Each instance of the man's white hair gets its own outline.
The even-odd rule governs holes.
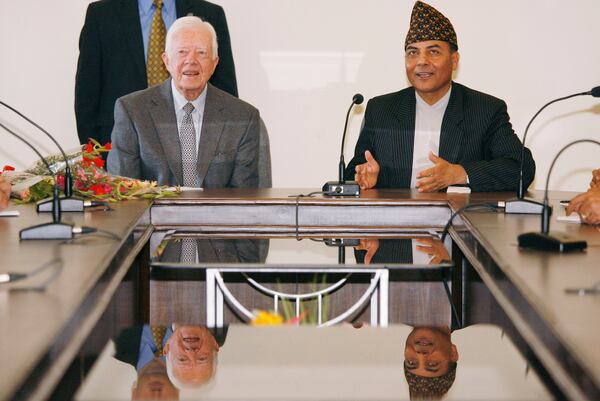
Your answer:
[[[172,49],[172,41],[174,36],[182,30],[191,29],[196,30],[207,29],[211,35],[212,43],[212,56],[214,61],[218,55],[218,45],[216,32],[213,26],[209,23],[196,16],[187,16],[176,19],[168,31],[166,36],[165,51],[168,55]]]
[[[200,388],[213,381],[217,370],[218,360],[216,351],[214,350],[212,371],[209,379],[205,382],[186,382],[180,379],[173,371],[173,363],[170,357],[170,353],[166,355],[166,369],[168,378],[175,387],[180,390],[185,389],[189,389]]]

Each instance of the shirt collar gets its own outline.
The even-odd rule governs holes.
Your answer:
[[[140,12],[141,15],[146,15],[151,14],[153,10],[152,9],[154,0],[138,0],[138,8]],[[168,15],[169,10],[176,8],[174,6],[175,0],[163,0],[163,10],[167,10],[166,11]]]
[[[179,92],[175,86],[173,79],[171,79],[171,87],[173,95],[174,103],[176,112],[182,109],[188,102],[192,103],[195,109],[202,114],[203,112],[206,101],[208,82],[205,86],[201,94],[193,101],[189,101]]]
[[[422,99],[415,90],[416,99],[418,106],[433,110],[445,110],[445,109],[449,102],[450,96],[452,89],[451,85],[446,94],[435,103],[432,105],[430,105]]]

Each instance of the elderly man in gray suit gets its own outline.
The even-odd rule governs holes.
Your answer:
[[[118,98],[115,107],[115,123],[112,133],[112,149],[108,157],[108,172],[133,178],[158,181],[160,185],[180,185],[190,187],[219,188],[226,187],[259,187],[258,158],[261,124],[258,110],[249,104],[234,97],[208,83],[218,63],[216,33],[211,25],[197,17],[188,16],[176,20],[168,31],[163,59],[171,77],[162,84]]]

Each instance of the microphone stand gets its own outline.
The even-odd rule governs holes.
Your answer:
[[[61,146],[52,135],[39,125],[11,106],[0,100],[0,104],[9,109],[45,134],[49,138],[50,138],[59,150],[62,155],[65,162],[65,168],[64,197],[58,197],[63,212],[83,212],[85,207],[89,207],[93,205],[90,201],[86,201],[81,198],[73,196],[72,190],[73,186],[73,178],[69,162],[65,152]],[[37,204],[37,212],[52,212],[54,209],[54,196],[53,198],[40,201]]]
[[[355,247],[360,244],[360,240],[351,238],[327,238],[323,241],[327,246],[334,247],[338,247],[338,264],[345,264],[345,247]]]
[[[48,223],[44,223],[20,230],[20,240],[45,239],[58,239],[67,240],[73,238],[73,232],[74,228],[73,224],[61,223],[61,204],[59,196],[59,190],[56,175],[51,169],[49,164],[43,157],[40,152],[23,138],[0,122],[0,126],[8,132],[24,143],[36,153],[45,164],[54,180],[53,196],[51,200],[52,222]]]
[[[551,164],[549,172],[547,177],[543,203],[543,209],[541,219],[541,232],[531,232],[522,234],[518,236],[519,247],[545,251],[566,252],[576,250],[585,250],[588,242],[572,237],[566,233],[549,231],[551,210],[548,197],[548,190],[550,177],[554,166],[558,158],[565,150],[574,145],[581,143],[592,143],[600,146],[600,142],[593,140],[584,139],[574,141],[564,146],[554,158]]]
[[[521,155],[519,174],[519,179],[517,189],[517,196],[506,201],[505,204],[505,213],[510,214],[540,214],[544,213],[546,209],[544,204],[534,199],[525,197],[524,195],[525,191],[523,177],[525,150],[525,142],[528,131],[532,123],[545,108],[557,102],[579,96],[591,95],[594,97],[600,97],[600,87],[595,87],[590,91],[573,94],[553,100],[547,103],[532,117],[527,126],[523,137]],[[547,212],[551,213],[552,209],[551,206]]]
[[[345,121],[342,141],[341,146],[340,161],[338,167],[338,181],[329,181],[324,184],[322,188],[323,194],[327,196],[360,196],[360,187],[356,181],[348,181],[344,180],[344,175],[346,167],[344,159],[344,149],[345,139],[350,112],[355,104],[361,104],[365,98],[360,94],[356,94],[353,98],[352,102],[347,112]]]

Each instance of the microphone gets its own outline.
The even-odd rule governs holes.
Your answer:
[[[532,123],[536,118],[545,108],[554,103],[564,100],[579,96],[583,96],[590,95],[594,97],[600,97],[600,86],[597,86],[586,92],[582,92],[559,98],[551,101],[544,105],[532,118],[527,125],[523,136],[520,167],[516,198],[511,198],[505,202],[505,213],[512,214],[541,214],[544,210],[544,205],[538,201],[533,199],[524,197],[525,188],[524,187],[523,176],[525,147],[525,142],[528,131]]]
[[[48,137],[52,140],[62,155],[65,162],[65,170],[64,197],[59,197],[62,212],[83,212],[85,207],[89,207],[93,205],[90,201],[86,201],[78,197],[74,197],[72,193],[73,182],[73,178],[67,156],[62,147],[50,133],[16,109],[2,101],[0,101],[0,105],[4,106],[15,113],[45,134]],[[37,203],[37,212],[52,212],[53,208],[53,200],[42,200]]]
[[[338,175],[338,181],[329,181],[324,184],[322,190],[324,195],[329,196],[358,196],[360,193],[360,187],[356,181],[344,181],[344,174],[346,167],[344,159],[344,149],[345,139],[350,112],[355,105],[359,105],[365,100],[362,94],[355,94],[353,97],[352,102],[347,112],[342,139]]]
[[[40,239],[73,239],[74,225],[61,222],[61,203],[59,200],[59,191],[55,173],[51,169],[49,164],[43,157],[39,151],[23,138],[0,122],[0,126],[8,132],[24,143],[36,153],[45,164],[53,178],[55,183],[53,190],[53,196],[51,202],[53,219],[51,223],[45,223],[23,229],[19,233],[21,240]]]
[[[360,243],[360,239],[350,238],[325,238],[323,242],[324,242],[326,246],[333,247],[338,247],[338,264],[345,264],[345,247],[357,247]]]
[[[61,258],[56,258],[50,261],[49,261],[29,272],[23,273],[10,272],[6,273],[0,274],[0,285],[5,284],[11,283],[29,278],[30,277],[34,276],[50,267],[58,265],[58,266],[62,267],[62,262],[63,262]]]
[[[554,158],[551,164],[547,177],[543,203],[543,209],[541,219],[541,232],[535,232],[525,233],[518,236],[519,247],[545,251],[566,252],[576,250],[584,250],[587,246],[587,242],[573,237],[561,232],[549,232],[551,210],[549,205],[548,190],[550,177],[554,166],[558,158],[565,150],[574,145],[581,143],[592,143],[600,146],[600,142],[593,140],[583,139],[574,141],[564,146]]]
[[[593,89],[589,91],[588,94],[594,97],[600,97],[600,86],[596,86],[598,87],[591,88]]]

